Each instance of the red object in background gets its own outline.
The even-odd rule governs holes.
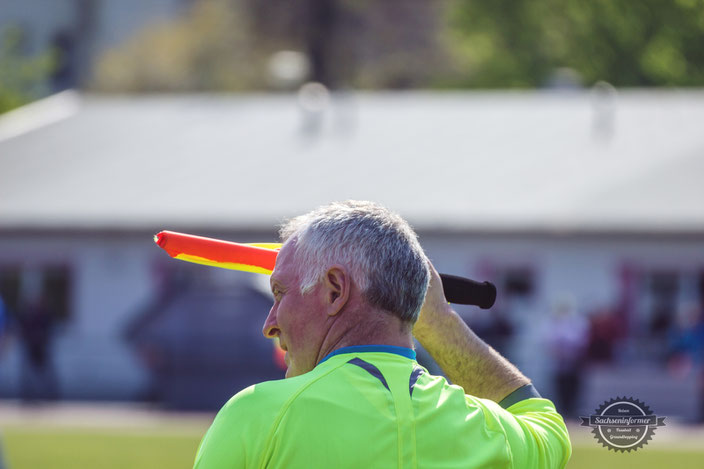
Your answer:
[[[287,369],[287,365],[285,362],[285,352],[279,345],[277,339],[274,343],[273,359],[275,364],[281,369],[285,371]]]

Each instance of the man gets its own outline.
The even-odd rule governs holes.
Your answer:
[[[238,393],[221,409],[202,441],[195,462],[195,468],[427,468],[442,467],[541,468],[564,467],[572,452],[565,424],[550,401],[540,398],[527,378],[475,335],[445,301],[440,278],[428,261],[411,228],[400,217],[373,203],[349,201],[326,206],[288,222],[281,230],[283,245],[270,281],[275,301],[262,329],[265,337],[278,337],[286,353],[287,379],[256,384]],[[413,335],[419,340],[455,384],[449,385],[444,378],[431,375],[414,360]]]

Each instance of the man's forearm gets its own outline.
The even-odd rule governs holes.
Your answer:
[[[439,277],[434,269],[430,287],[419,319],[414,328],[414,335],[440,366],[452,382],[463,387],[466,393],[477,397],[486,398],[499,402],[512,392],[531,382],[518,369],[482,340],[468,327],[455,311],[451,309],[444,297]]]

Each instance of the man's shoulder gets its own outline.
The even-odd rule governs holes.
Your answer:
[[[288,399],[293,391],[290,380],[277,380],[273,381],[268,381],[252,385],[240,391],[230,398],[221,410],[221,412],[242,414],[249,413],[260,415],[263,410],[277,408],[284,404]]]
[[[315,371],[306,374],[286,379],[275,380],[262,382],[248,387],[235,394],[223,407],[219,413],[226,415],[235,416],[239,418],[255,417],[261,419],[278,414],[285,410],[301,393],[307,389],[320,378],[322,374]]]

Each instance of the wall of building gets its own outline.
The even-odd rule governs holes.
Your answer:
[[[0,241],[0,264],[6,268],[45,268],[49,266],[66,267],[69,275],[69,318],[58,323],[54,332],[53,358],[58,376],[61,395],[70,398],[129,399],[145,380],[145,374],[121,335],[127,320],[137,307],[148,300],[154,287],[150,264],[156,253],[150,251],[148,246],[133,239],[95,238],[80,236],[42,236],[38,237],[3,237]],[[20,391],[19,376],[24,365],[18,337],[7,345],[0,369],[0,392],[4,395],[17,396]]]
[[[624,310],[627,316],[625,336],[617,341],[613,359],[605,364],[583,363],[583,390],[579,405],[585,414],[605,400],[618,394],[639,396],[665,414],[693,417],[699,405],[696,371],[684,372],[673,370],[667,356],[672,331],[688,310],[704,301],[700,290],[704,272],[704,239],[680,238],[645,238],[616,236],[584,237],[555,237],[483,236],[470,237],[442,235],[425,239],[424,244],[428,253],[440,270],[496,282],[499,290],[496,306],[490,313],[469,307],[457,308],[469,322],[480,323],[498,310],[508,310],[517,332],[507,356],[538,385],[545,395],[553,396],[552,365],[545,338],[549,333],[555,304],[571,297],[577,312],[588,319],[603,310],[618,312]],[[663,275],[673,279],[678,286],[672,296],[670,325],[668,330],[659,335],[651,330],[655,297],[653,289],[657,278]],[[502,291],[500,272],[506,268],[532,272],[534,289],[531,295],[510,301]]]
[[[647,395],[668,412],[686,415],[688,407],[696,406],[696,388],[691,376],[674,379],[660,359],[659,352],[648,344],[647,326],[649,275],[653,272],[672,272],[680,280],[674,314],[679,314],[679,307],[700,300],[695,284],[704,269],[704,240],[684,239],[642,239],[619,237],[470,236],[421,232],[421,241],[439,271],[497,282],[499,296],[495,308],[491,312],[458,305],[458,310],[471,325],[486,322],[498,310],[505,311],[516,330],[506,354],[549,396],[552,391],[550,357],[544,342],[555,304],[570,297],[578,314],[588,316],[603,308],[617,309],[630,294],[631,332],[619,347],[613,361],[605,367],[585,367],[585,375],[589,377],[581,403],[586,411],[608,398],[604,393]],[[0,267],[61,265],[69,267],[71,288],[69,318],[57,328],[54,354],[62,397],[73,399],[131,399],[139,397],[150,379],[149,373],[125,337],[125,328],[157,296],[164,267],[188,265],[171,259],[154,246],[148,234],[136,236],[94,236],[85,234],[28,237],[4,235],[0,238]],[[12,340],[0,358],[0,395],[17,397],[23,360],[18,341]],[[240,288],[264,277],[192,266],[194,274],[210,286]],[[514,270],[530,277],[529,294],[515,296],[504,291],[504,273]],[[224,238],[242,241],[272,239],[272,234],[223,234]],[[631,292],[624,292],[623,269],[631,271]],[[681,396],[675,404],[666,398],[674,393]]]

